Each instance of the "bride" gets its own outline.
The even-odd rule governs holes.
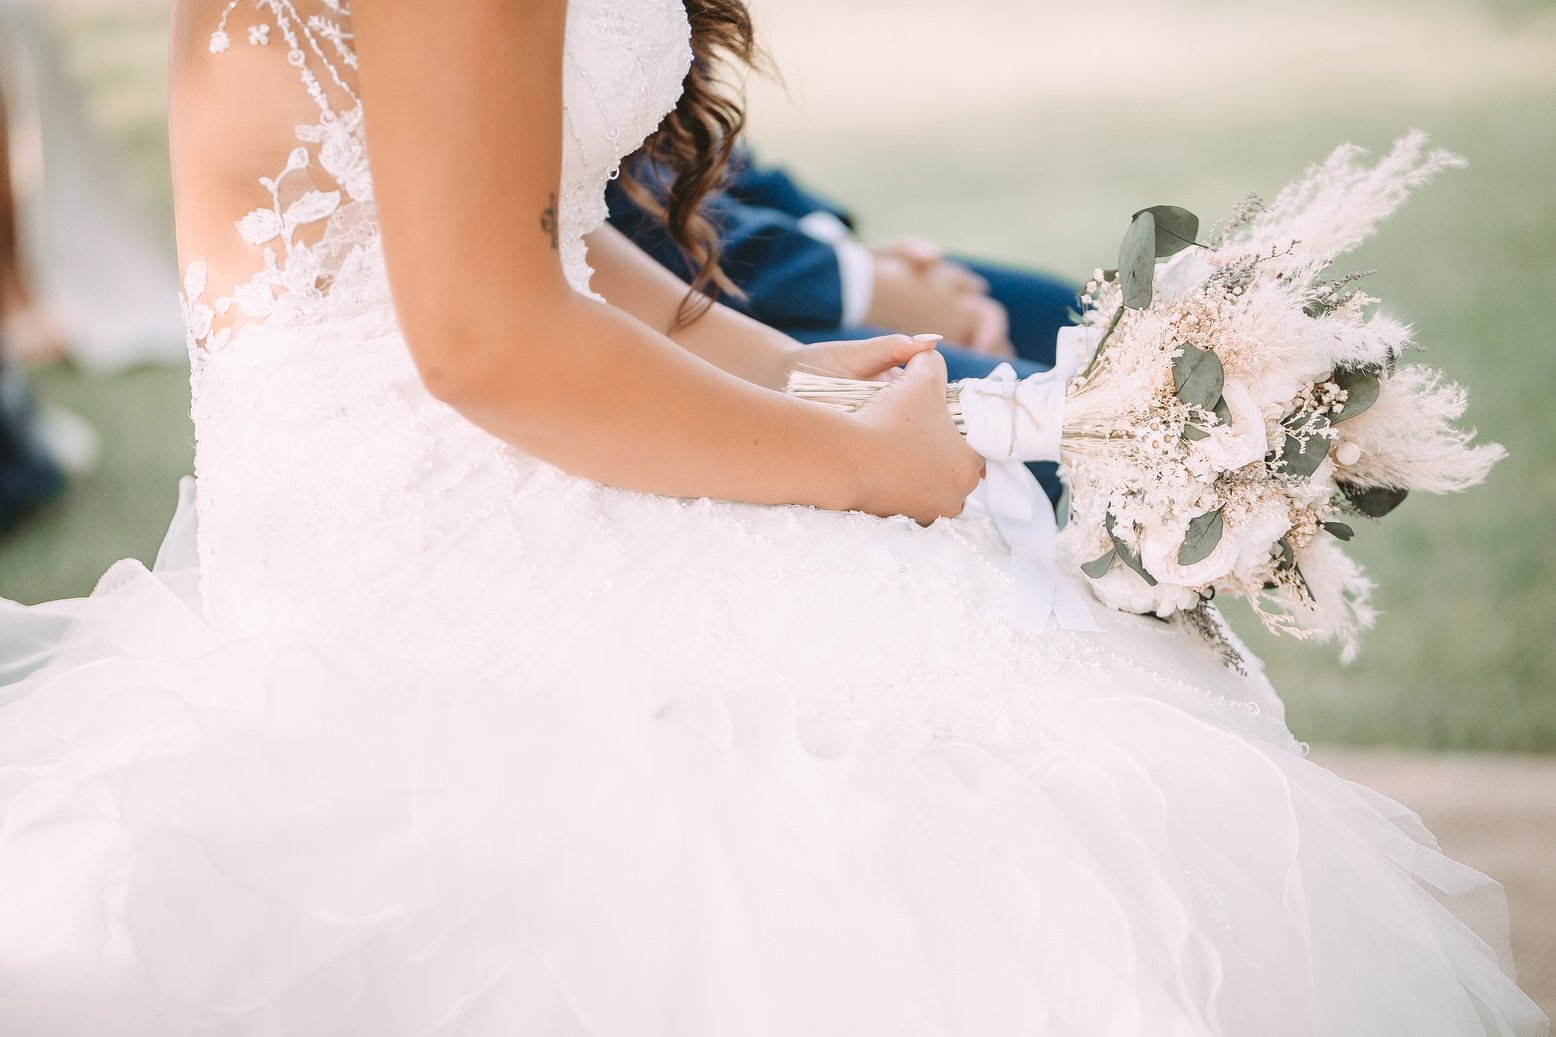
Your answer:
[[[1238,678],[1163,623],[1098,610],[1100,633],[1037,629],[1018,607],[1003,542],[969,497],[981,468],[945,416],[943,367],[927,341],[899,337],[804,348],[716,306],[706,308],[603,225],[605,183],[641,141],[678,173],[665,192],[667,229],[716,281],[713,236],[696,214],[740,122],[717,88],[718,62],[750,54],[750,26],[739,0],[477,0],[455,4],[312,0],[183,0],[173,28],[173,158],[193,371],[198,487],[153,572],[121,562],[89,600],[3,613],[0,671],[25,672],[0,711],[0,1030],[18,1034],[1032,1035],[1544,1034],[1545,1019],[1512,981],[1500,887],[1444,857],[1408,811],[1305,760],[1262,677]],[[856,416],[777,393],[796,363],[861,377],[903,371]]]

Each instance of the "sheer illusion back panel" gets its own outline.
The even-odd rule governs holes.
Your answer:
[[[219,347],[247,320],[300,317],[307,301],[322,299],[352,254],[372,234],[371,187],[361,135],[348,5],[341,0],[240,0],[187,0],[176,7],[171,43],[170,133],[180,257],[186,271],[186,317],[192,345]]]
[[[192,344],[219,351],[246,324],[302,325],[374,311],[393,319],[383,268],[359,95],[350,4],[343,0],[185,0],[177,6],[172,42],[171,129],[180,252],[186,273],[186,318]],[[589,294],[589,271],[584,236],[606,221],[605,184],[673,106],[692,59],[688,18],[679,0],[571,0],[566,9],[562,167],[555,213],[557,248],[571,288]]]

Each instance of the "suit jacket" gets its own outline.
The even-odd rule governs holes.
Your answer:
[[[849,214],[832,202],[802,188],[782,170],[756,166],[744,148],[736,151],[725,189],[710,199],[706,211],[719,230],[723,248],[722,267],[745,294],[744,298],[728,297],[720,301],[766,324],[786,328],[835,328],[842,322],[843,298],[837,255],[832,245],[812,238],[801,229],[798,221],[814,212],[828,212],[851,226]],[[609,222],[664,266],[689,282],[693,271],[663,226],[633,202],[617,179],[607,186]]]

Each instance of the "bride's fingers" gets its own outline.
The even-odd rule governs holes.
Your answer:
[[[933,355],[927,350],[917,350],[905,366],[908,373],[928,378],[935,378],[943,384],[946,380],[946,368],[944,359],[937,355]]]
[[[942,337],[938,335],[891,335],[849,343],[838,343],[837,365],[844,376],[856,378],[888,380],[894,371],[917,355],[933,350]]]
[[[945,361],[933,348],[925,348],[913,354],[903,367],[896,368],[894,376],[887,379],[894,383],[892,392],[898,390],[913,393],[922,393],[928,399],[939,400],[942,408],[947,381]]]
[[[905,343],[899,345],[895,352],[896,362],[886,369],[888,371],[899,370],[902,365],[908,363],[921,354],[932,353],[944,337],[938,334],[927,333],[908,337]]]

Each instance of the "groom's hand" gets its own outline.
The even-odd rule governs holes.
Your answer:
[[[921,239],[909,239],[873,248],[875,260],[874,290],[866,320],[873,325],[907,330],[936,332],[955,343],[996,356],[1013,356],[1015,351],[1009,340],[1008,316],[1003,306],[988,295],[988,283],[970,270],[946,259],[937,246]]]

